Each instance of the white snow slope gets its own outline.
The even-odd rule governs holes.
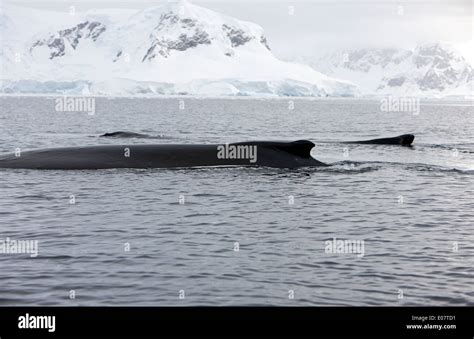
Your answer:
[[[347,81],[330,78],[305,65],[281,61],[272,54],[261,27],[253,23],[242,21],[186,2],[180,1],[138,11],[128,10],[97,10],[73,14],[41,11],[16,7],[5,7],[0,10],[1,62],[0,93],[20,93],[49,94],[57,93],[125,96],[164,94],[170,95],[181,94],[209,96],[232,95],[321,96],[355,96],[359,94],[358,87]]]
[[[331,76],[338,77],[349,80],[358,85],[363,95],[386,96],[384,95],[426,97],[430,98],[463,97],[473,97],[474,71],[472,66],[450,45],[443,43],[427,43],[416,46],[413,50],[382,48],[367,48],[337,51],[309,58],[307,57],[298,59],[299,61],[308,63],[315,69]]]

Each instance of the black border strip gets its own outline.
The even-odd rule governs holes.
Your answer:
[[[16,337],[47,337],[51,338],[66,337],[127,337],[134,338],[150,336],[171,336],[194,337],[199,336],[214,337],[246,337],[250,336],[261,337],[271,336],[298,337],[377,337],[381,338],[392,337],[407,337],[474,338],[474,307],[0,307],[0,339],[6,339]],[[55,332],[51,333],[46,329],[18,329],[19,317],[27,314],[40,316],[55,315]],[[436,329],[408,330],[406,324],[428,324],[456,324],[456,329]],[[432,316],[431,321],[424,322],[413,320],[412,316]],[[442,320],[446,316],[455,316],[455,320]]]

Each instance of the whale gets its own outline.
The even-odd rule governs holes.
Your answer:
[[[123,168],[180,168],[210,166],[261,166],[277,168],[290,168],[324,166],[328,165],[313,158],[310,153],[315,144],[307,140],[297,140],[292,142],[278,141],[254,141],[226,144],[159,144],[123,145],[107,145],[55,148],[26,151],[0,156],[0,168],[77,170]]]
[[[105,133],[99,136],[99,137],[112,138],[152,138],[152,137],[146,134],[132,132],[124,131],[114,131],[116,132]]]
[[[394,137],[367,140],[359,141],[347,141],[342,143],[351,144],[364,144],[387,145],[398,145],[407,147],[411,146],[414,140],[415,136],[412,134],[405,134]]]
[[[314,143],[308,140],[297,140],[295,141],[251,141],[227,144],[160,144],[106,145],[54,148],[17,152],[0,156],[0,168],[41,169],[58,169],[71,170],[125,168],[181,168],[210,166],[219,167],[239,166],[285,168],[314,167],[331,166],[312,157],[311,150],[315,147]],[[415,136],[411,134],[404,134],[397,137],[345,142],[343,143],[411,146]]]

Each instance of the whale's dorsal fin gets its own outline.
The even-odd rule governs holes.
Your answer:
[[[247,142],[235,143],[232,145],[255,145],[259,147],[267,148],[279,151],[281,151],[304,158],[311,158],[310,154],[311,150],[315,145],[314,143],[308,140],[298,140],[293,142],[277,141],[263,141]]]
[[[312,142],[307,140],[298,140],[296,141],[284,143],[277,143],[275,146],[276,148],[291,154],[293,154],[303,158],[309,158],[312,156],[310,155],[311,149],[316,145]]]
[[[405,146],[409,146],[413,143],[415,136],[412,134],[404,134],[399,136],[400,140],[400,145]]]

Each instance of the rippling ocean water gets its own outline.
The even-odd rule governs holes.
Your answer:
[[[4,153],[22,149],[96,144],[177,143],[219,143],[252,140],[286,140],[309,139],[316,143],[311,155],[334,166],[291,170],[264,168],[228,168],[59,171],[0,169],[0,240],[38,240],[38,255],[0,253],[0,305],[284,305],[288,306],[349,305],[474,305],[474,117],[472,102],[422,101],[419,114],[404,112],[382,112],[379,101],[343,99],[309,100],[305,99],[214,99],[171,98],[161,99],[115,99],[97,98],[95,114],[55,111],[55,98],[33,97],[2,97],[0,101],[0,152]],[[373,145],[349,145],[336,142],[398,135],[411,132],[416,135],[413,148]],[[364,254],[327,252],[327,242],[335,239],[364,241]],[[156,137],[147,139],[119,139],[97,138],[100,134],[120,130],[149,134]]]

